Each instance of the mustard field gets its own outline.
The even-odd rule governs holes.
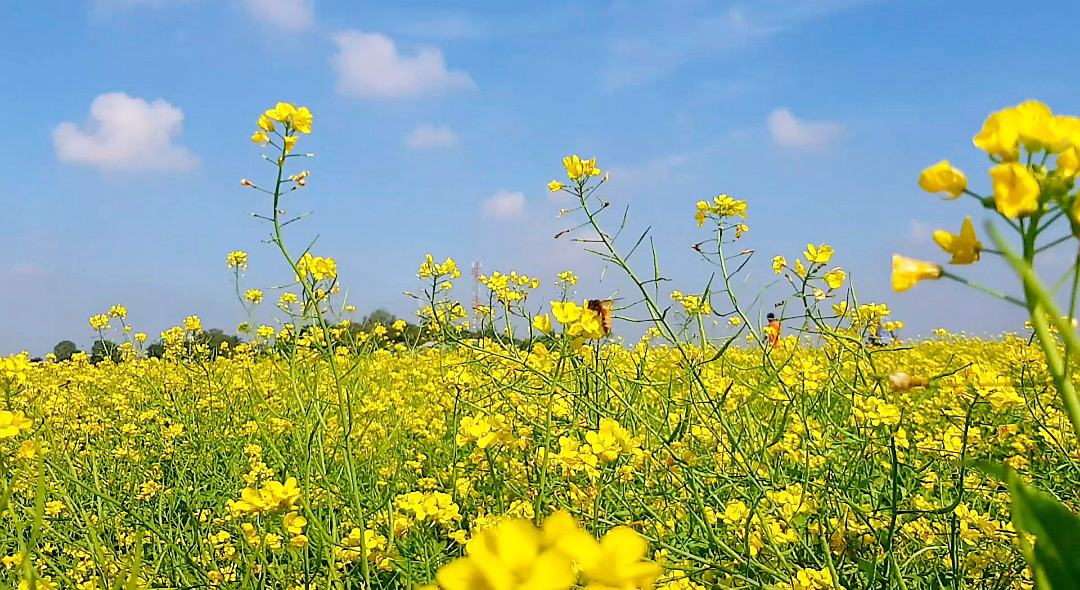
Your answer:
[[[333,257],[290,248],[278,200],[308,183],[298,142],[312,129],[312,113],[283,102],[259,117],[253,140],[276,162],[277,181],[243,180],[243,186],[266,193],[266,222],[293,285],[272,296],[237,285],[238,300],[250,311],[270,305],[290,319],[276,325],[245,323],[243,343],[209,343],[197,315],[162,333],[154,355],[119,305],[89,319],[95,332],[122,340],[93,361],[84,353],[32,362],[26,354],[0,360],[0,586],[14,588],[144,588],[522,590],[893,589],[1075,587],[1080,496],[1075,308],[1080,261],[1052,288],[1030,270],[1037,255],[1080,234],[1080,205],[1072,185],[1079,166],[1080,121],[1031,102],[993,114],[974,142],[992,158],[988,197],[973,192],[964,173],[941,161],[918,179],[923,189],[970,201],[1017,235],[1011,241],[966,219],[959,234],[935,233],[951,265],[895,257],[892,286],[899,293],[927,280],[963,280],[953,269],[995,254],[1011,263],[1022,299],[973,282],[972,288],[1026,308],[1032,321],[995,341],[938,333],[922,342],[885,337],[902,325],[884,304],[861,302],[825,243],[761,265],[791,292],[778,307],[758,311],[734,285],[752,253],[738,244],[748,230],[748,202],[724,194],[686,207],[703,237],[696,250],[717,265],[717,279],[693,293],[662,286],[660,266],[628,262],[636,244],[604,229],[610,204],[601,193],[606,177],[595,159],[565,158],[566,184],[554,179],[547,187],[573,195],[579,207],[568,211],[612,272],[622,272],[635,290],[621,302],[577,300],[573,272],[542,278],[498,272],[478,277],[486,300],[470,307],[451,297],[461,272],[454,260],[428,256],[418,269],[418,321],[358,328],[350,319]],[[648,327],[640,341],[617,338],[617,325],[633,318]],[[239,250],[226,257],[239,282],[248,257]],[[537,302],[542,285],[560,295]]]

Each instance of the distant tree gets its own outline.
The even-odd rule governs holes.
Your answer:
[[[64,340],[55,345],[53,349],[53,353],[58,361],[65,361],[70,360],[73,355],[79,352],[78,347],[71,340]]]
[[[148,346],[146,353],[148,357],[153,358],[159,358],[159,359],[164,357],[165,349],[164,344],[160,342],[156,342]]]
[[[238,335],[229,335],[219,328],[212,328],[202,332],[197,338],[197,342],[206,345],[210,351],[211,357],[220,354],[227,356],[242,342]],[[222,344],[228,344],[224,350]]]
[[[370,332],[377,324],[389,329],[397,320],[396,316],[385,309],[379,308],[369,314],[361,320],[360,325],[361,329],[366,332]]]
[[[102,339],[94,342],[91,348],[90,355],[90,361],[95,364],[109,358],[113,363],[119,363],[121,359],[119,345],[111,341]]]

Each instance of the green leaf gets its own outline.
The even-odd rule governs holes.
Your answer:
[[[980,467],[1004,480],[1008,485],[1012,498],[1011,507],[1013,523],[1018,533],[1032,535],[1036,538],[1033,548],[1022,537],[1021,544],[1027,561],[1034,575],[1036,588],[1040,590],[1080,590],[1080,517],[1056,499],[1025,484],[1013,470],[1007,467],[982,463]]]

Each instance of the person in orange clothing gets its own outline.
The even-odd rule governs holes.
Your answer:
[[[766,317],[768,321],[768,328],[771,328],[767,332],[770,343],[773,349],[779,348],[780,336],[780,322],[778,321],[773,313],[768,313]]]

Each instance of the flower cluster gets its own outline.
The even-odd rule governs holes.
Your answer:
[[[292,508],[300,498],[301,494],[295,478],[289,477],[284,483],[272,480],[265,482],[261,488],[257,489],[250,487],[244,488],[241,492],[241,499],[237,501],[227,500],[227,509],[234,518],[245,515],[275,514]]]
[[[313,256],[309,253],[305,253],[296,263],[296,268],[297,272],[296,281],[300,282],[306,278],[310,277],[315,281],[320,281],[326,279],[335,279],[337,276],[337,270],[336,263],[333,258],[329,257]]]

